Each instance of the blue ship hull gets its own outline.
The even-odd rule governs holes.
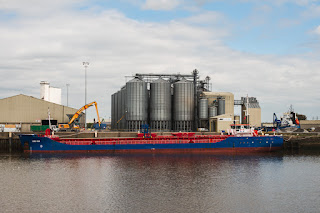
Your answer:
[[[198,139],[194,138],[189,139],[183,138],[171,138],[169,143],[168,140],[144,139],[138,140],[134,139],[130,142],[128,139],[121,141],[121,139],[108,139],[107,144],[96,143],[94,142],[90,143],[90,141],[94,141],[94,139],[73,139],[73,144],[68,144],[66,139],[57,140],[52,138],[34,135],[19,135],[21,144],[27,152],[178,152],[176,151],[191,152],[248,152],[271,151],[281,149],[283,142],[282,136],[269,136],[247,137],[225,137],[218,142],[208,138],[203,139],[203,138]],[[84,143],[86,145],[80,145]]]

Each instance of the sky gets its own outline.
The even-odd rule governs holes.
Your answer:
[[[189,74],[195,69],[199,70],[200,78],[211,77],[212,91],[232,92],[237,100],[247,95],[257,97],[262,110],[262,122],[271,122],[273,113],[280,115],[288,110],[291,104],[297,113],[306,115],[309,120],[320,117],[320,100],[319,96],[320,86],[320,1],[316,0],[135,0],[57,0],[53,1],[43,0],[0,0],[0,98],[23,94],[40,98],[40,81],[48,81],[50,86],[62,88],[62,104],[67,105],[67,84],[69,84],[69,106],[79,109],[85,102],[85,73],[82,61],[90,62],[87,71],[87,102],[97,101],[101,118],[109,119],[111,115],[111,95],[119,90],[131,76],[137,73],[174,73]],[[94,108],[87,110],[89,120],[96,117]],[[235,114],[240,113],[240,107],[235,107]]]

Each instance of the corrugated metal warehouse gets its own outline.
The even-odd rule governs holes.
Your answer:
[[[69,121],[67,114],[74,114],[78,109],[73,108],[57,104],[40,99],[30,96],[22,94],[2,99],[0,99],[0,104],[1,108],[0,113],[0,124],[21,124],[21,131],[29,131],[31,125],[41,125],[41,120],[48,120],[48,110],[49,108],[51,120],[57,120],[58,123],[68,123]],[[83,123],[83,119],[80,119],[81,123]]]

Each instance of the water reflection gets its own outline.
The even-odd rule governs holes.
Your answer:
[[[47,154],[7,156],[0,156],[0,169],[6,172],[1,172],[0,177],[2,181],[1,187],[0,204],[7,211],[38,212],[304,212],[316,212],[319,208],[319,190],[314,187],[319,181],[320,172],[318,168],[320,156],[297,155],[299,156],[286,155],[280,152],[263,154],[241,155],[154,154],[113,154],[107,155]],[[298,198],[301,194],[304,198]]]

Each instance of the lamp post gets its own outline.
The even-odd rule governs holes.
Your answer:
[[[83,62],[83,66],[85,67],[85,106],[87,102],[87,68],[89,64],[89,62]],[[85,111],[85,129],[87,128],[86,117],[86,108]]]
[[[68,89],[70,85],[70,84],[67,83],[66,85],[67,89],[67,107],[68,105]]]

